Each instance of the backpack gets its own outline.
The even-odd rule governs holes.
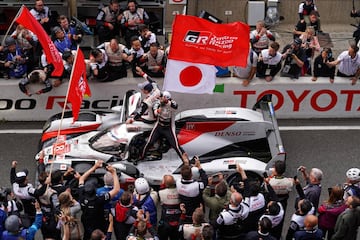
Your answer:
[[[21,220],[21,225],[25,228],[29,228],[32,224],[32,222],[30,218],[26,213],[22,213],[23,209],[23,206],[21,202],[19,201],[14,200],[10,200],[9,202],[11,206],[10,212],[9,210],[7,214],[8,216],[13,215],[14,215],[18,216]],[[15,207],[16,205],[16,209]]]
[[[119,201],[117,201],[115,207],[115,220],[118,222],[126,222],[130,214],[131,207],[128,207],[121,205]]]
[[[350,191],[352,195],[357,197],[360,198],[360,188],[357,186],[353,185],[349,185],[345,190],[346,191]]]
[[[74,240],[78,240],[83,239],[84,235],[84,227],[81,221],[80,220],[73,217],[70,217],[70,219],[63,223],[61,229],[61,234],[63,239],[64,237],[64,228],[68,228],[65,230],[67,230],[68,238],[65,239]]]

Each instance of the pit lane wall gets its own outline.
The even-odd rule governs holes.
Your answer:
[[[360,118],[360,81],[352,87],[350,79],[336,77],[334,85],[330,83],[328,78],[319,78],[316,82],[312,82],[310,77],[302,77],[296,80],[276,76],[274,80],[269,83],[263,80],[255,78],[248,87],[243,87],[241,79],[231,77],[227,78],[217,78],[217,84],[224,84],[224,92],[211,94],[188,94],[172,92],[172,96],[179,104],[179,111],[188,109],[225,106],[232,107],[245,107],[250,108],[265,94],[272,94],[277,118],[282,119],[337,118]],[[0,103],[0,120],[9,121],[44,121],[54,114],[61,112],[65,99],[68,85],[67,81],[60,86],[47,93],[29,97],[20,92],[18,85],[19,80],[11,79],[7,80],[1,79],[0,84],[1,88]],[[145,80],[141,78],[127,78],[108,83],[90,82],[92,97],[83,100],[82,109],[108,111],[114,106],[121,104],[123,97],[127,90],[137,89],[137,84]],[[44,86],[31,86],[32,93]],[[158,85],[162,87],[163,79],[157,79]]]

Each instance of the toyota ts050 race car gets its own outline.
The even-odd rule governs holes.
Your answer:
[[[227,180],[231,182],[239,176],[235,170],[237,162],[247,171],[249,177],[262,178],[263,173],[271,167],[276,160],[285,161],[286,154],[283,147],[272,103],[269,99],[269,96],[265,96],[251,109],[232,107],[211,108],[188,110],[178,113],[175,119],[176,131],[179,143],[189,156],[199,156],[202,167],[208,175],[222,172]],[[146,158],[133,165],[133,161],[139,159],[143,148],[152,129],[153,125],[138,121],[128,124],[123,121],[119,122],[101,131],[97,130],[74,135],[61,135],[59,139],[53,138],[43,142],[44,164],[49,171],[51,163],[53,169],[60,169],[65,171],[69,166],[80,172],[84,172],[92,166],[97,159],[103,160],[107,163],[113,165],[121,174],[120,180],[123,185],[128,185],[141,176],[145,177],[151,185],[157,186],[161,184],[163,175],[172,174],[176,178],[180,178],[180,169],[183,163],[176,153],[165,140],[161,139],[147,153]],[[104,170],[99,169],[95,174],[103,174]]]
[[[112,107],[110,112],[102,111],[94,111],[84,110],[80,111],[77,121],[73,122],[72,113],[71,111],[65,112],[62,119],[62,113],[59,113],[52,116],[47,120],[43,127],[42,137],[39,144],[39,150],[41,150],[44,142],[50,141],[54,142],[58,134],[67,136],[67,138],[71,138],[75,136],[78,136],[84,133],[96,130],[100,131],[105,129],[109,127],[122,122],[133,112],[137,109],[141,101],[141,93],[133,90],[131,90],[126,93],[122,101],[123,105]],[[58,131],[61,126],[61,132]]]

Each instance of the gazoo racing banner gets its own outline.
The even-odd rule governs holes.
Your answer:
[[[249,49],[249,33],[250,29],[248,25],[244,23],[238,22],[223,24],[214,23],[198,17],[186,15],[176,15],[173,25],[170,51],[169,54],[168,59],[213,65],[225,67],[230,66],[246,66]]]
[[[242,80],[235,78],[217,78],[216,83],[224,85],[224,92],[207,95],[177,93],[173,92],[172,97],[179,105],[178,112],[189,109],[215,107],[241,107],[252,108],[256,101],[266,94],[271,94],[277,118],[297,119],[306,118],[360,118],[360,90],[357,84],[352,86],[349,79],[336,77],[334,84],[330,84],[328,78],[319,78],[314,84],[309,77],[302,77],[296,81],[276,76],[271,83],[255,78],[247,88],[242,86]],[[0,80],[0,85],[4,90],[0,98],[0,119],[10,121],[45,121],[51,116],[61,112],[64,105],[67,82],[45,94],[29,96],[24,95],[19,91],[17,81]],[[122,104],[123,97],[127,90],[137,89],[137,78],[128,78],[117,81],[104,83],[96,82],[91,82],[92,96],[82,101],[81,110],[110,111],[112,107]],[[158,86],[162,88],[162,79],[158,79]],[[69,105],[66,110],[71,110]],[[32,86],[36,89],[40,86]]]

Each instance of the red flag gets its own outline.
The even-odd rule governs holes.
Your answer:
[[[54,65],[54,70],[52,73],[53,76],[61,76],[63,71],[63,64],[62,59],[57,49],[54,44],[41,25],[32,15],[28,9],[23,5],[20,10],[20,14],[18,16],[15,21],[31,31],[37,36],[41,45],[44,50],[48,62]]]
[[[87,81],[86,74],[86,66],[83,53],[82,53],[81,49],[78,49],[77,52],[74,62],[71,77],[69,84],[70,84],[68,94],[68,101],[72,103],[73,122],[75,122],[78,118],[78,116],[82,102],[84,96],[91,96],[91,92]]]
[[[247,24],[239,22],[235,22],[227,24],[221,24],[213,23],[207,20],[198,17],[186,15],[176,15],[173,26],[171,46],[168,59],[207,64],[225,67],[230,66],[240,66],[245,67],[247,62],[247,58],[249,50],[249,39],[250,29]]]

